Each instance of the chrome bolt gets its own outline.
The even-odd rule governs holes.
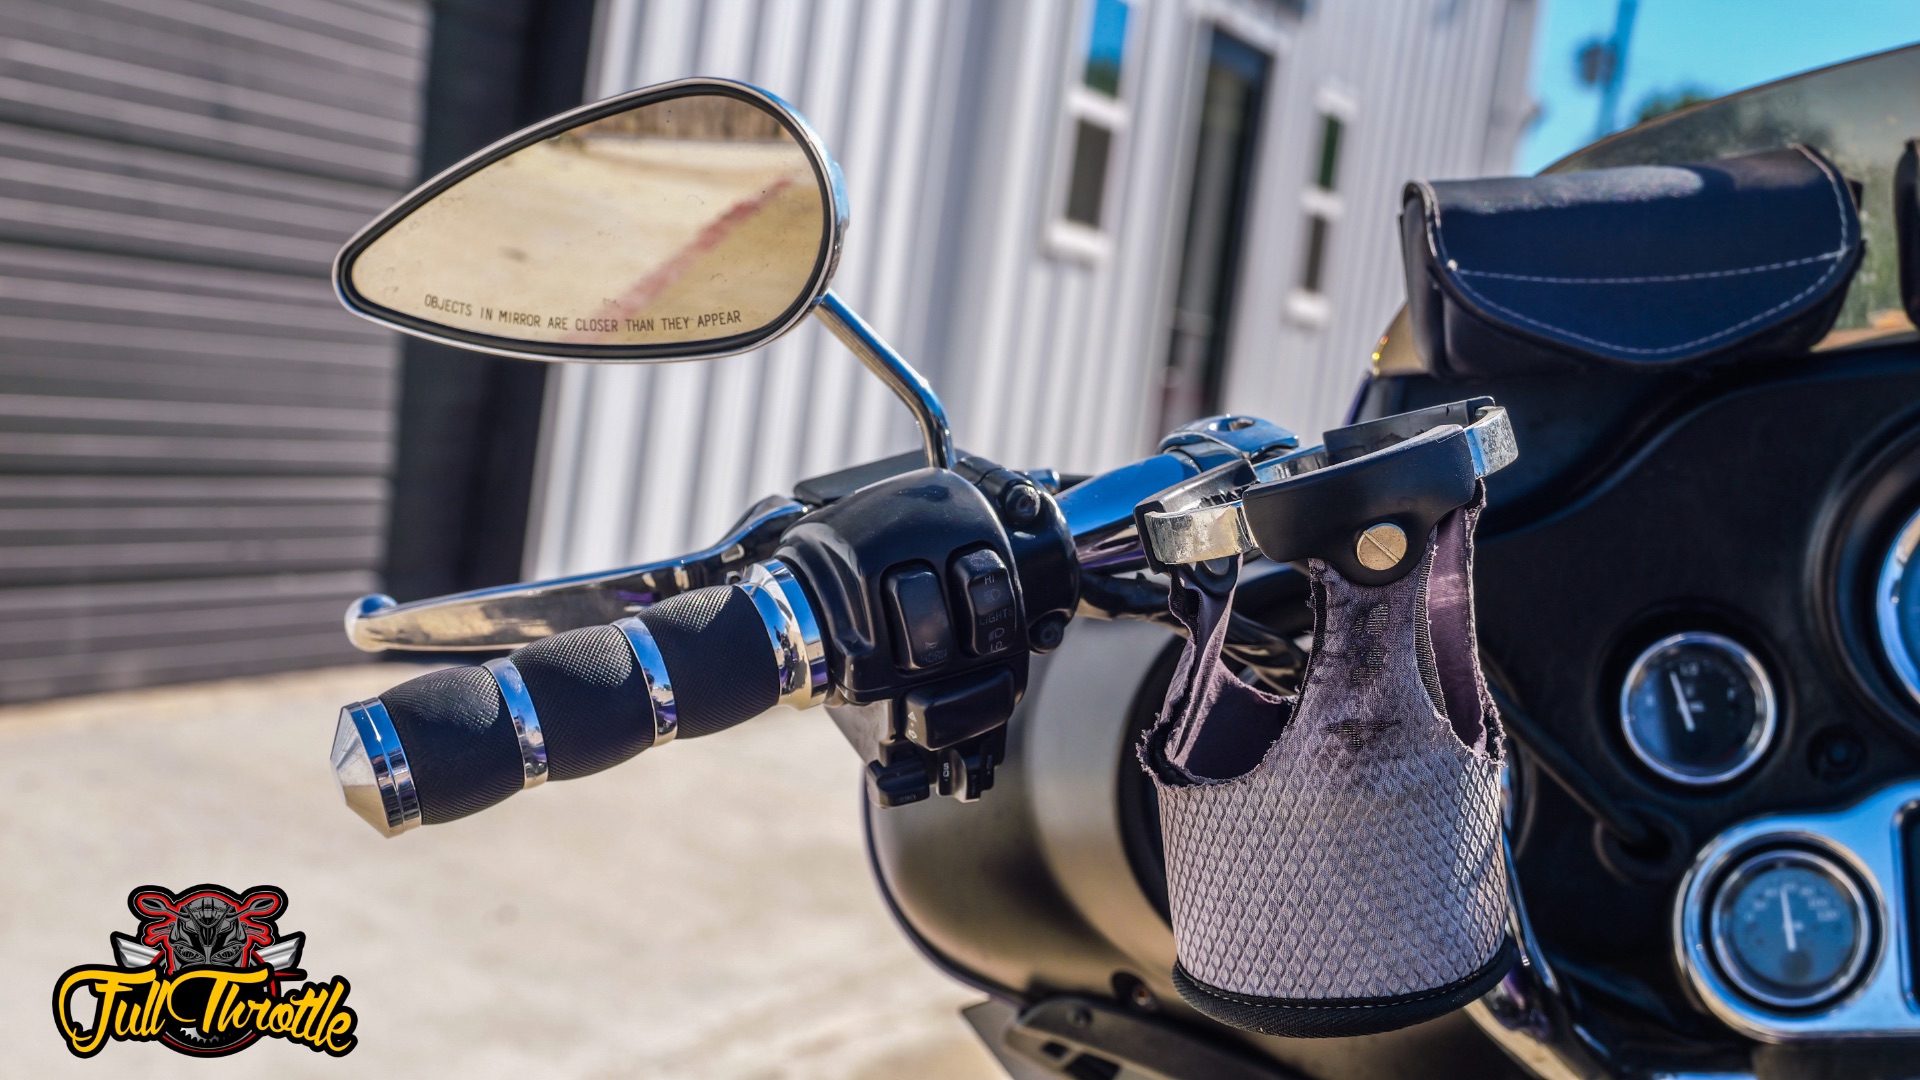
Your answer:
[[[1389,522],[1381,522],[1368,527],[1360,533],[1355,546],[1355,555],[1360,564],[1369,570],[1386,571],[1397,565],[1407,552],[1407,537],[1401,528]]]

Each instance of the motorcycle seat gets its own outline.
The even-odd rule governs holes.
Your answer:
[[[1816,150],[1798,145],[1696,164],[1624,167],[1528,177],[1412,182],[1405,186],[1401,227],[1412,344],[1427,372],[1444,377],[1490,377],[1603,367],[1647,371],[1796,356],[1806,351],[1832,327],[1864,250],[1854,193],[1836,167]]]

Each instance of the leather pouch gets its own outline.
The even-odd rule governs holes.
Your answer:
[[[1426,553],[1394,581],[1357,585],[1322,559],[1309,559],[1315,626],[1309,665],[1298,698],[1279,698],[1241,682],[1220,660],[1235,579],[1190,566],[1173,567],[1172,611],[1191,631],[1163,712],[1141,743],[1140,758],[1157,784],[1178,963],[1173,978],[1187,1003],[1216,1020],[1253,1032],[1296,1037],[1365,1035],[1418,1023],[1458,1008],[1487,991],[1513,964],[1503,850],[1500,776],[1504,758],[1499,722],[1476,660],[1471,583],[1472,535],[1485,492],[1480,485],[1471,502],[1443,516],[1424,539]]]
[[[1405,189],[1401,225],[1411,341],[1426,370],[1439,377],[1476,378],[1600,369],[1648,371],[1800,356],[1833,326],[1864,248],[1853,192],[1834,165],[1810,147],[1796,146],[1693,164],[1623,167],[1537,176],[1409,183]]]

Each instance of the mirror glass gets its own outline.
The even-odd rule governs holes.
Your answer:
[[[544,354],[563,355],[574,347],[616,347],[635,359],[663,359],[750,347],[791,324],[798,306],[817,297],[834,234],[831,194],[809,151],[771,108],[738,96],[705,90],[607,114],[511,151],[430,196],[343,261],[342,274],[357,299],[461,337],[474,336],[537,345]]]

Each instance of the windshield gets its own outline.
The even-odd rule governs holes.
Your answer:
[[[1579,150],[1543,170],[1554,173],[1618,166],[1698,162],[1800,142],[1819,149],[1851,180],[1864,186],[1859,211],[1866,243],[1865,257],[1850,286],[1843,312],[1820,349],[1913,329],[1902,308],[1899,294],[1898,253],[1893,221],[1892,173],[1908,139],[1920,137],[1920,44],[1796,76],[1662,116]]]

